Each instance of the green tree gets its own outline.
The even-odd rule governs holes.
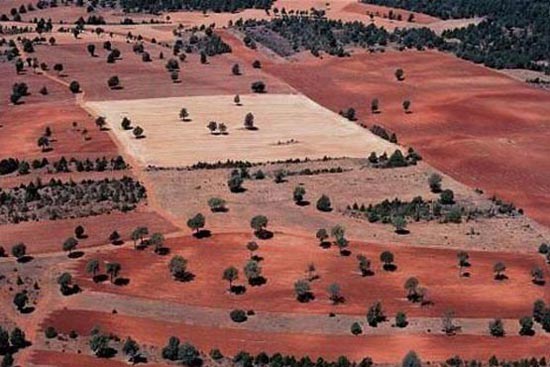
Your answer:
[[[249,260],[246,264],[244,268],[244,273],[246,277],[248,280],[249,284],[253,285],[257,282],[262,278],[262,269],[258,262],[254,260]]]
[[[407,326],[408,324],[408,322],[406,314],[404,312],[398,311],[395,317],[395,325],[400,328],[403,328]]]
[[[457,254],[458,263],[459,271],[459,276],[462,276],[463,274],[463,268],[466,267],[470,266],[469,259],[469,255],[467,252],[463,251],[459,251]]]
[[[246,114],[244,121],[244,127],[249,130],[251,130],[255,129],[254,122],[254,115],[250,112]]]
[[[372,275],[371,265],[371,261],[364,255],[362,254],[358,254],[356,258],[357,258],[358,262],[358,268],[362,276]]]
[[[125,355],[129,358],[129,362],[131,362],[133,366],[134,365],[139,355],[140,348],[137,342],[130,337],[128,337],[125,341],[122,347],[122,350]]]
[[[70,91],[74,94],[80,93],[80,84],[76,81],[72,81],[69,86]]]
[[[187,226],[191,229],[197,234],[199,233],[201,229],[205,227],[205,217],[201,213],[197,213],[196,215],[191,218],[187,220]]]
[[[533,325],[534,326],[533,318],[529,316],[525,316],[519,319],[520,329],[519,334],[523,336],[529,336],[534,335]]]
[[[237,280],[239,276],[239,273],[237,268],[233,266],[230,266],[223,271],[222,279],[229,282],[229,291],[232,291],[233,287],[233,282]]]
[[[293,193],[293,199],[296,204],[299,205],[303,204],[303,200],[306,193],[306,191],[304,187],[302,186],[296,186]]]
[[[226,206],[226,202],[225,200],[218,197],[213,197],[208,200],[208,207],[209,205],[211,211],[214,212],[224,212],[227,210]]]
[[[132,132],[136,139],[140,139],[144,137],[144,129],[139,126],[135,126]]]
[[[297,300],[301,302],[306,302],[310,300],[311,298],[311,289],[309,281],[308,281],[304,279],[298,279],[294,284],[294,290],[296,294]]]
[[[441,191],[439,202],[440,201],[441,204],[446,205],[450,205],[454,204],[454,193],[452,190],[448,189]]]
[[[177,256],[173,256],[169,263],[169,270],[173,277],[178,280],[183,280],[186,278],[187,274],[187,270],[188,260],[179,255],[175,255]]]
[[[19,261],[25,257],[26,255],[26,245],[23,243],[19,243],[15,245],[14,245],[11,250],[13,256]]]
[[[399,234],[405,233],[407,223],[404,217],[400,215],[397,215],[392,217],[392,223],[395,229],[395,232]]]
[[[98,334],[92,335],[89,342],[90,348],[95,355],[100,358],[104,358],[109,356],[111,349],[109,345],[109,337],[103,334],[97,333]]]
[[[428,177],[428,182],[430,189],[433,193],[440,193],[441,191],[442,176],[437,173],[433,173]]]
[[[210,121],[207,125],[207,127],[212,135],[213,135],[218,128],[218,124],[214,121]]]
[[[502,262],[496,262],[493,267],[493,271],[495,274],[494,278],[497,280],[501,280],[505,278],[504,271],[505,273],[506,268],[505,264]]]
[[[254,258],[254,252],[258,250],[259,249],[259,245],[254,241],[249,241],[246,246],[247,249],[250,253],[250,257],[253,258]]]
[[[255,235],[259,238],[265,238],[266,234],[266,228],[268,224],[268,219],[266,216],[262,215],[255,215],[251,220],[250,225],[253,230],[254,228],[254,231]]]
[[[404,73],[403,69],[399,68],[395,70],[395,76],[398,81],[403,81],[404,79]]]
[[[69,237],[69,238],[65,240],[62,246],[63,251],[68,252],[70,257],[70,254],[71,256],[73,250],[77,247],[78,243],[78,241],[73,237]]]
[[[26,339],[26,335],[25,334],[20,328],[16,327],[12,330],[12,331],[10,335],[10,342],[13,348],[18,349],[16,350],[22,349],[29,345],[29,343]]]
[[[499,337],[503,337],[505,334],[504,325],[502,321],[502,320],[497,318],[489,323],[489,331],[492,336]]]
[[[99,260],[95,259],[92,259],[91,261],[90,259],[86,265],[86,271],[88,274],[92,274],[92,278],[95,278],[97,274],[100,270],[100,264]]]
[[[330,198],[326,195],[323,194],[318,200],[316,206],[319,211],[328,212],[332,211],[331,203]]]
[[[536,266],[531,269],[532,282],[535,284],[540,285],[544,285],[545,282],[544,277],[544,272],[542,268],[538,266]]]
[[[380,256],[380,260],[383,264],[383,269],[387,271],[391,270],[395,267],[394,262],[394,256],[392,252],[388,251],[383,251]]]
[[[106,263],[105,268],[106,273],[110,276],[110,280],[113,284],[115,280],[118,276],[121,270],[121,266],[119,263],[115,262],[110,262],[112,263]]]
[[[183,121],[188,121],[189,113],[187,109],[182,107],[179,113],[179,118]]]
[[[334,303],[332,304],[337,304],[343,302],[343,298],[340,285],[336,283],[333,283],[328,286],[329,299]]]
[[[327,230],[323,228],[320,228],[316,233],[316,237],[320,242],[321,246],[329,237]]]
[[[420,359],[414,351],[411,351],[407,353],[402,362],[402,367],[422,367],[422,363]]]
[[[358,322],[354,322],[351,326],[351,333],[354,335],[360,335],[363,331],[361,326]]]
[[[13,299],[13,302],[19,312],[23,312],[25,309],[29,300],[28,296],[26,292],[18,292],[20,293],[16,293]]]
[[[403,110],[406,112],[404,113],[408,113],[410,112],[411,102],[410,100],[404,100],[402,104],[403,108]]]

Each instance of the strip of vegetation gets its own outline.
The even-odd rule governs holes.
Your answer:
[[[396,231],[404,231],[408,220],[417,221],[431,221],[436,220],[442,223],[460,223],[464,219],[467,221],[479,218],[490,218],[498,215],[509,216],[522,215],[521,211],[517,210],[513,204],[503,202],[497,199],[493,199],[494,206],[486,208],[474,207],[469,207],[455,202],[454,194],[452,190],[448,189],[442,191],[438,200],[426,200],[420,196],[415,197],[410,201],[403,201],[397,198],[392,200],[386,199],[378,203],[368,205],[355,203],[348,205],[345,214],[356,217],[364,218],[373,223],[380,222],[386,224],[392,224],[396,227]]]
[[[413,165],[416,165],[418,161],[422,160],[422,158],[413,148],[409,148],[406,156],[402,154],[401,150],[397,149],[388,157],[386,152],[385,152],[379,156],[373,151],[368,158],[369,165],[375,168],[392,168],[405,167]]]
[[[107,159],[106,157],[98,158],[93,161],[89,159],[81,160],[73,157],[68,160],[63,156],[58,160],[51,162],[46,158],[39,159],[35,159],[31,161],[21,160],[14,158],[8,158],[0,160],[0,176],[7,175],[17,172],[20,175],[25,175],[37,170],[45,171],[49,173],[86,172],[97,172],[125,170],[129,167],[121,155],[115,158]]]
[[[259,9],[270,9],[275,0],[211,0],[207,1],[199,0],[120,0],[120,7],[126,12],[145,12],[156,13],[166,11],[175,11],[179,10],[196,11],[230,12],[235,12],[239,10],[252,8]]]
[[[550,52],[548,48],[550,41],[550,23],[547,18],[550,11],[550,2],[543,0],[520,1],[514,0],[497,0],[491,1],[463,0],[459,2],[452,0],[431,1],[419,0],[362,0],[362,2],[406,9],[412,11],[424,13],[446,19],[470,18],[477,16],[486,18],[479,24],[443,32],[442,37],[445,41],[445,48],[453,52],[462,58],[486,65],[495,68],[526,68],[550,73]]]
[[[127,212],[135,209],[138,204],[146,198],[146,189],[141,183],[129,177],[124,177],[120,179],[86,180],[76,183],[72,181],[66,182],[59,180],[51,179],[48,184],[44,184],[39,180],[10,189],[0,189],[0,224],[15,223],[27,221],[53,220],[98,215],[115,211]]]

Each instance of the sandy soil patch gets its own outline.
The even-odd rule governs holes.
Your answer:
[[[235,106],[232,95],[121,101],[90,102],[86,105],[106,118],[118,138],[144,165],[168,166],[185,166],[201,161],[214,162],[230,159],[256,162],[297,158],[321,158],[325,156],[337,156],[364,157],[373,151],[391,153],[395,147],[343,118],[327,110],[301,95],[268,95],[241,95],[242,106]],[[130,132],[122,130],[119,123],[124,116],[143,128],[147,137],[136,140]],[[228,135],[212,135],[206,127],[209,121],[224,122],[228,128]],[[245,130],[243,123],[245,116],[249,112],[253,113],[257,131]],[[179,121],[179,110],[183,107],[188,109],[191,121]]]

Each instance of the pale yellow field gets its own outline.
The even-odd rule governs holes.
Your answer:
[[[235,106],[232,95],[185,97],[97,102],[88,102],[87,106],[98,114],[106,117],[110,127],[123,146],[143,164],[168,167],[191,165],[199,161],[214,162],[230,159],[257,162],[281,160],[293,158],[352,157],[365,157],[373,151],[392,153],[397,147],[372,134],[367,130],[324,108],[302,95],[290,95],[253,94],[241,96],[242,106]],[[132,126],[142,126],[146,138],[136,140],[131,131],[124,131],[119,124],[125,115],[132,121]],[[212,135],[206,126],[209,121],[224,122],[228,128],[228,135]],[[258,130],[250,131],[243,127],[244,117],[249,112],[253,112]],[[190,121],[184,122],[179,119],[179,112],[182,107],[188,108]],[[292,139],[297,142],[289,144],[278,144],[278,142],[287,142]]]

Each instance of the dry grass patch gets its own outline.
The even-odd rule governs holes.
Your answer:
[[[281,160],[293,158],[321,158],[325,156],[340,157],[366,157],[371,151],[392,153],[395,147],[362,128],[317,104],[302,95],[267,95],[241,95],[241,106],[234,105],[233,95],[225,95],[117,101],[89,102],[88,106],[98,114],[106,117],[110,126],[123,145],[145,165],[166,166],[180,166],[193,164],[199,161],[214,162],[230,159],[255,162]],[[124,116],[132,120],[132,125],[144,128],[145,139],[136,139],[130,130],[124,131],[119,124]],[[211,134],[206,125],[211,121],[227,125],[227,134]],[[256,130],[244,129],[244,119],[249,112],[253,113]],[[182,107],[189,111],[189,121],[182,121],[178,116]]]

